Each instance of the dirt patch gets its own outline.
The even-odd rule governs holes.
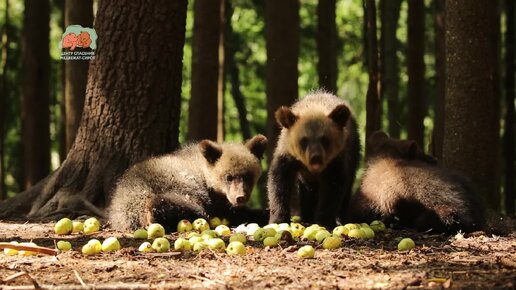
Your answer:
[[[74,250],[53,256],[44,255],[23,257],[0,254],[0,285],[2,289],[34,289],[34,283],[45,288],[74,289],[84,287],[99,289],[185,289],[198,288],[207,289],[351,289],[378,288],[401,289],[441,288],[514,289],[516,285],[516,233],[503,237],[480,235],[469,236],[462,239],[441,235],[431,235],[399,230],[389,230],[379,234],[372,240],[346,240],[343,247],[336,250],[325,250],[319,247],[314,259],[301,259],[296,256],[297,244],[287,247],[267,248],[251,243],[245,256],[233,257],[220,253],[205,251],[197,255],[191,253],[143,254],[136,252],[140,242],[132,239],[127,234],[106,230],[90,236],[78,235],[56,236],[53,232],[53,224],[21,223],[0,222],[0,242],[17,241],[32,241],[41,246],[53,247],[56,240],[70,240]],[[119,238],[123,247],[121,251],[90,256],[80,254],[80,247],[92,238],[103,239],[113,235]],[[412,237],[416,243],[416,248],[409,252],[398,252],[396,248],[397,242],[401,237]],[[1,280],[20,272],[28,273],[6,283]],[[166,236],[171,240],[176,240],[178,233]]]

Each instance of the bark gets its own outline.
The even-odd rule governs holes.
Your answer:
[[[235,59],[235,54],[240,48],[241,41],[237,35],[233,31],[230,19],[233,13],[233,9],[230,2],[226,0],[226,12],[227,18],[225,29],[227,35],[226,40],[226,62],[227,72],[231,85],[231,94],[238,112],[239,122],[242,134],[244,140],[247,140],[251,138],[251,133],[249,121],[247,118],[247,111],[245,102],[245,98],[240,88],[240,84],[239,69]]]
[[[376,30],[377,32],[376,23],[376,8],[374,0],[366,0],[365,4],[367,29],[367,58],[369,81],[366,99],[366,144],[369,137],[373,132],[381,128],[381,103],[379,91],[379,80],[378,73],[379,75],[378,62],[378,48]],[[366,155],[367,153],[367,145],[366,147]]]
[[[50,4],[48,0],[25,0],[24,25],[22,39],[22,130],[24,181],[23,188],[29,188],[46,176],[50,169],[50,160],[49,97],[49,72],[50,68],[49,39]]]
[[[398,40],[396,34],[400,12],[401,0],[381,0],[381,49],[381,99],[387,101],[388,115],[388,131],[390,136],[394,138],[399,138],[401,129],[400,115],[399,86],[399,62],[397,57],[398,47]]]
[[[514,119],[515,111],[515,31],[515,4],[513,0],[507,0],[506,3],[506,60],[505,86],[506,96],[505,101],[506,113],[505,120],[504,143],[505,171],[505,210],[507,215],[515,215],[515,201],[516,197],[515,192],[515,184],[516,180],[515,175],[515,117]]]
[[[290,105],[298,98],[298,72],[297,65],[299,53],[300,28],[299,21],[299,4],[298,0],[267,0],[265,3],[266,7],[265,18],[266,42],[267,56],[266,79],[267,109],[267,135],[269,142],[267,148],[268,161],[272,160],[272,153],[276,145],[279,132],[279,128],[274,117],[275,111],[282,105]]]
[[[497,56],[498,29],[496,25],[497,7],[489,0],[470,1],[466,6],[463,1],[455,0],[446,1],[445,13],[446,71],[445,111],[445,120],[443,150],[443,162],[445,166],[461,171],[471,178],[479,192],[484,196],[488,204],[494,209],[499,209],[498,165],[499,141],[499,129],[497,83]]]
[[[191,88],[191,97],[189,105],[188,136],[188,140],[197,140],[206,139],[217,140],[218,110],[218,105],[219,46],[221,23],[220,19],[221,7],[221,0],[198,0],[194,2],[194,23],[192,41],[192,65]]]
[[[317,65],[319,81],[319,86],[333,93],[337,93],[337,41],[336,16],[335,10],[336,2],[335,0],[319,0],[317,7],[317,47],[319,60]]]
[[[182,59],[184,40],[187,1],[149,1],[112,0],[100,2],[95,27],[98,37],[96,55],[90,66],[83,117],[74,143],[65,161],[60,168],[29,190],[0,204],[0,218],[22,216],[37,219],[67,215],[76,216],[85,213],[103,215],[97,208],[104,206],[117,178],[128,166],[151,156],[169,152],[177,147],[180,106]]]
[[[75,138],[82,114],[84,103],[88,73],[89,61],[85,60],[66,60],[64,63],[64,88],[65,118],[65,127],[66,153],[70,150]],[[64,30],[70,25],[80,25],[84,27],[93,27],[93,0],[83,0],[79,1],[73,0],[65,0],[64,5],[65,12],[64,19]]]
[[[8,31],[10,25],[9,8],[9,0],[5,0],[4,24],[2,28],[2,35],[1,66],[2,75],[0,93],[0,200],[4,200],[7,196],[5,181],[5,136],[6,126],[5,117],[6,113],[5,110],[8,91],[8,80],[7,73],[8,65],[7,67],[8,52],[9,40],[10,42]]]
[[[424,45],[425,29],[424,24],[425,12],[424,0],[410,0],[408,3],[408,55],[407,59],[408,71],[408,113],[408,139],[415,140],[420,147],[424,149],[424,129],[425,105],[426,101],[425,92],[425,80],[424,76],[425,72],[424,57],[425,48]]]
[[[436,92],[434,114],[434,125],[431,146],[432,155],[440,161],[442,158],[443,138],[444,128],[444,114],[445,92],[445,34],[444,11],[445,0],[434,0],[434,20],[435,42],[435,72]]]
[[[217,136],[216,140],[220,143],[224,141],[225,131],[224,127],[225,121],[224,122],[225,110],[224,100],[225,86],[225,40],[224,42],[225,37],[226,17],[225,12],[226,0],[220,0],[219,8],[219,26],[218,57],[217,101]]]

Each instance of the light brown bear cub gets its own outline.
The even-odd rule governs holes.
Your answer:
[[[346,103],[334,95],[321,91],[316,91],[306,96],[291,107],[280,107],[276,112],[275,116],[278,123],[282,128],[269,172],[268,181],[268,193],[270,212],[270,223],[289,222],[292,209],[297,209],[292,200],[298,200],[302,222],[321,224],[328,227],[334,226],[338,217],[349,201],[359,159],[359,142],[356,123]]]
[[[121,230],[132,230],[143,227],[151,223],[161,223],[168,231],[175,230],[178,222],[182,219],[208,218],[216,216],[228,218],[232,223],[252,222],[266,223],[268,216],[266,211],[249,209],[245,206],[250,197],[251,192],[261,173],[261,167],[260,160],[266,147],[267,139],[262,135],[257,135],[244,144],[230,143],[218,144],[208,140],[204,140],[196,144],[191,144],[174,153],[149,159],[133,166],[119,180],[113,195],[109,212],[109,217],[112,227]]]
[[[434,158],[425,154],[412,140],[400,140],[388,137],[384,132],[378,131],[371,135],[367,145],[370,155],[360,188],[353,198],[348,212],[350,221],[368,222],[374,219],[382,218],[388,223],[395,223],[399,226],[413,228],[422,231],[444,232],[453,234],[460,230],[467,232],[481,229],[484,224],[484,209],[473,187],[467,179],[461,175],[438,166]]]

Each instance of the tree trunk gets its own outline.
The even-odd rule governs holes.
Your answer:
[[[239,69],[235,60],[235,54],[240,48],[241,41],[238,36],[234,32],[231,23],[231,19],[233,12],[232,4],[228,1],[226,1],[226,12],[227,18],[225,29],[227,37],[225,46],[226,52],[226,65],[231,85],[231,94],[238,112],[240,126],[242,134],[244,140],[247,140],[251,138],[250,124],[247,118],[247,111],[244,97],[240,88],[240,82]]]
[[[182,59],[184,40],[187,1],[147,1],[112,0],[100,2],[94,28],[99,36],[95,58],[90,65],[84,111],[75,141],[65,161],[59,169],[29,190],[0,204],[0,214],[1,218],[26,215],[30,218],[56,217],[66,215],[74,216],[86,213],[103,214],[95,208],[104,206],[117,178],[128,166],[148,157],[169,152],[177,147],[182,69]]]
[[[319,60],[317,65],[319,81],[319,86],[333,93],[337,93],[337,41],[336,16],[335,10],[336,2],[335,0],[319,0],[317,7],[317,47]]]
[[[505,169],[505,210],[507,215],[514,215],[515,213],[515,155],[515,104],[514,106],[515,98],[515,5],[514,0],[506,0],[506,63],[505,86],[506,96],[505,100],[506,114],[505,120],[504,143]]]
[[[267,148],[268,161],[272,160],[272,153],[276,145],[279,131],[274,115],[275,111],[282,105],[290,105],[298,98],[298,71],[297,67],[299,52],[300,29],[299,20],[299,4],[298,0],[267,0],[265,20],[267,58],[266,77],[267,111],[267,135],[269,142]]]
[[[49,81],[50,59],[49,51],[50,15],[50,5],[48,0],[25,0],[24,23],[22,38],[22,123],[24,182],[24,188],[29,188],[48,175],[50,168],[50,122],[49,93]]]
[[[445,92],[445,25],[444,20],[445,4],[445,0],[434,0],[434,20],[435,42],[435,72],[436,92],[434,114],[434,126],[432,136],[431,149],[432,155],[438,159],[439,161],[442,160],[443,136],[444,130],[444,114]]]
[[[445,166],[461,171],[471,178],[490,206],[494,209],[499,209],[498,165],[499,141],[499,129],[497,84],[497,28],[496,24],[497,10],[497,5],[493,5],[492,1],[486,0],[471,1],[465,6],[463,1],[455,0],[446,1],[445,13],[446,47],[446,83],[445,106],[445,121],[443,151],[443,161]]]
[[[10,24],[9,9],[9,0],[5,1],[4,23],[2,30],[2,35],[1,66],[2,75],[0,93],[0,200],[4,200],[7,196],[6,188],[5,183],[5,140],[6,124],[5,120],[6,112],[5,110],[8,91],[7,84],[8,86],[7,68],[8,70],[7,61],[8,57],[9,35],[8,33]]]
[[[226,6],[225,4],[226,0],[220,0],[219,17],[219,26],[218,57],[218,67],[217,90],[217,136],[216,141],[220,143],[224,141],[225,137],[225,118],[224,120],[225,112],[224,98],[225,92],[225,40],[224,42],[225,37],[226,17],[225,12]]]
[[[408,54],[407,58],[408,66],[408,107],[408,138],[415,141],[422,148],[424,148],[424,124],[426,96],[425,95],[425,72],[424,57],[425,49],[424,45],[425,29],[424,23],[425,11],[424,0],[410,0],[408,3]]]
[[[219,45],[221,25],[220,17],[222,0],[198,0],[194,2],[194,23],[192,41],[192,58],[191,97],[189,105],[188,136],[188,140],[199,140],[204,139],[217,140],[218,118],[218,105]]]
[[[64,88],[65,118],[65,130],[66,152],[69,151],[74,141],[80,122],[83,109],[88,75],[88,69],[90,61],[86,60],[65,60],[64,63]],[[93,27],[93,0],[83,0],[79,1],[73,0],[65,0],[64,8],[65,12],[64,21],[64,30],[70,25],[80,25],[84,27]]]
[[[377,32],[376,23],[376,8],[374,0],[366,0],[365,4],[367,29],[367,58],[369,81],[366,99],[366,144],[369,137],[373,132],[381,128],[381,103],[379,91],[379,80],[378,76],[379,72],[378,65],[378,48],[376,30]],[[366,145],[366,154],[368,153]]]
[[[400,12],[401,0],[381,0],[381,49],[381,99],[387,101],[388,115],[388,131],[390,136],[394,138],[399,138],[401,129],[400,114],[401,111],[399,97],[399,62],[397,57],[398,47],[398,40],[396,34]]]

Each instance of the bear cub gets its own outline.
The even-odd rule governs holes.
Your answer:
[[[484,209],[471,183],[462,175],[445,169],[437,165],[434,158],[425,154],[413,140],[400,140],[388,137],[383,131],[377,131],[371,135],[367,145],[371,154],[368,158],[366,168],[359,191],[354,195],[348,212],[349,220],[365,222],[380,218],[389,223],[395,223],[399,226],[438,233],[446,233],[453,234],[460,230],[467,232],[480,230],[485,222]]]
[[[123,230],[132,230],[144,227],[151,223],[161,223],[167,231],[174,231],[178,222],[182,219],[208,218],[216,216],[228,218],[231,223],[238,224],[251,221],[263,224],[267,222],[268,215],[266,210],[251,210],[245,206],[261,173],[261,165],[260,160],[266,148],[267,140],[263,135],[257,135],[244,144],[230,143],[219,144],[208,140],[204,140],[195,144],[191,144],[176,152],[146,160],[131,167],[119,180],[113,194],[108,216],[113,228]]]
[[[316,223],[329,227],[335,226],[337,218],[341,218],[340,212],[345,209],[350,198],[353,183],[360,156],[360,146],[356,123],[347,104],[336,96],[322,91],[315,91],[296,103],[291,107],[280,107],[275,114],[278,124],[282,127],[277,146],[274,152],[268,176],[268,193],[270,213],[270,223],[281,223],[290,221],[291,210],[299,210],[303,222]]]

